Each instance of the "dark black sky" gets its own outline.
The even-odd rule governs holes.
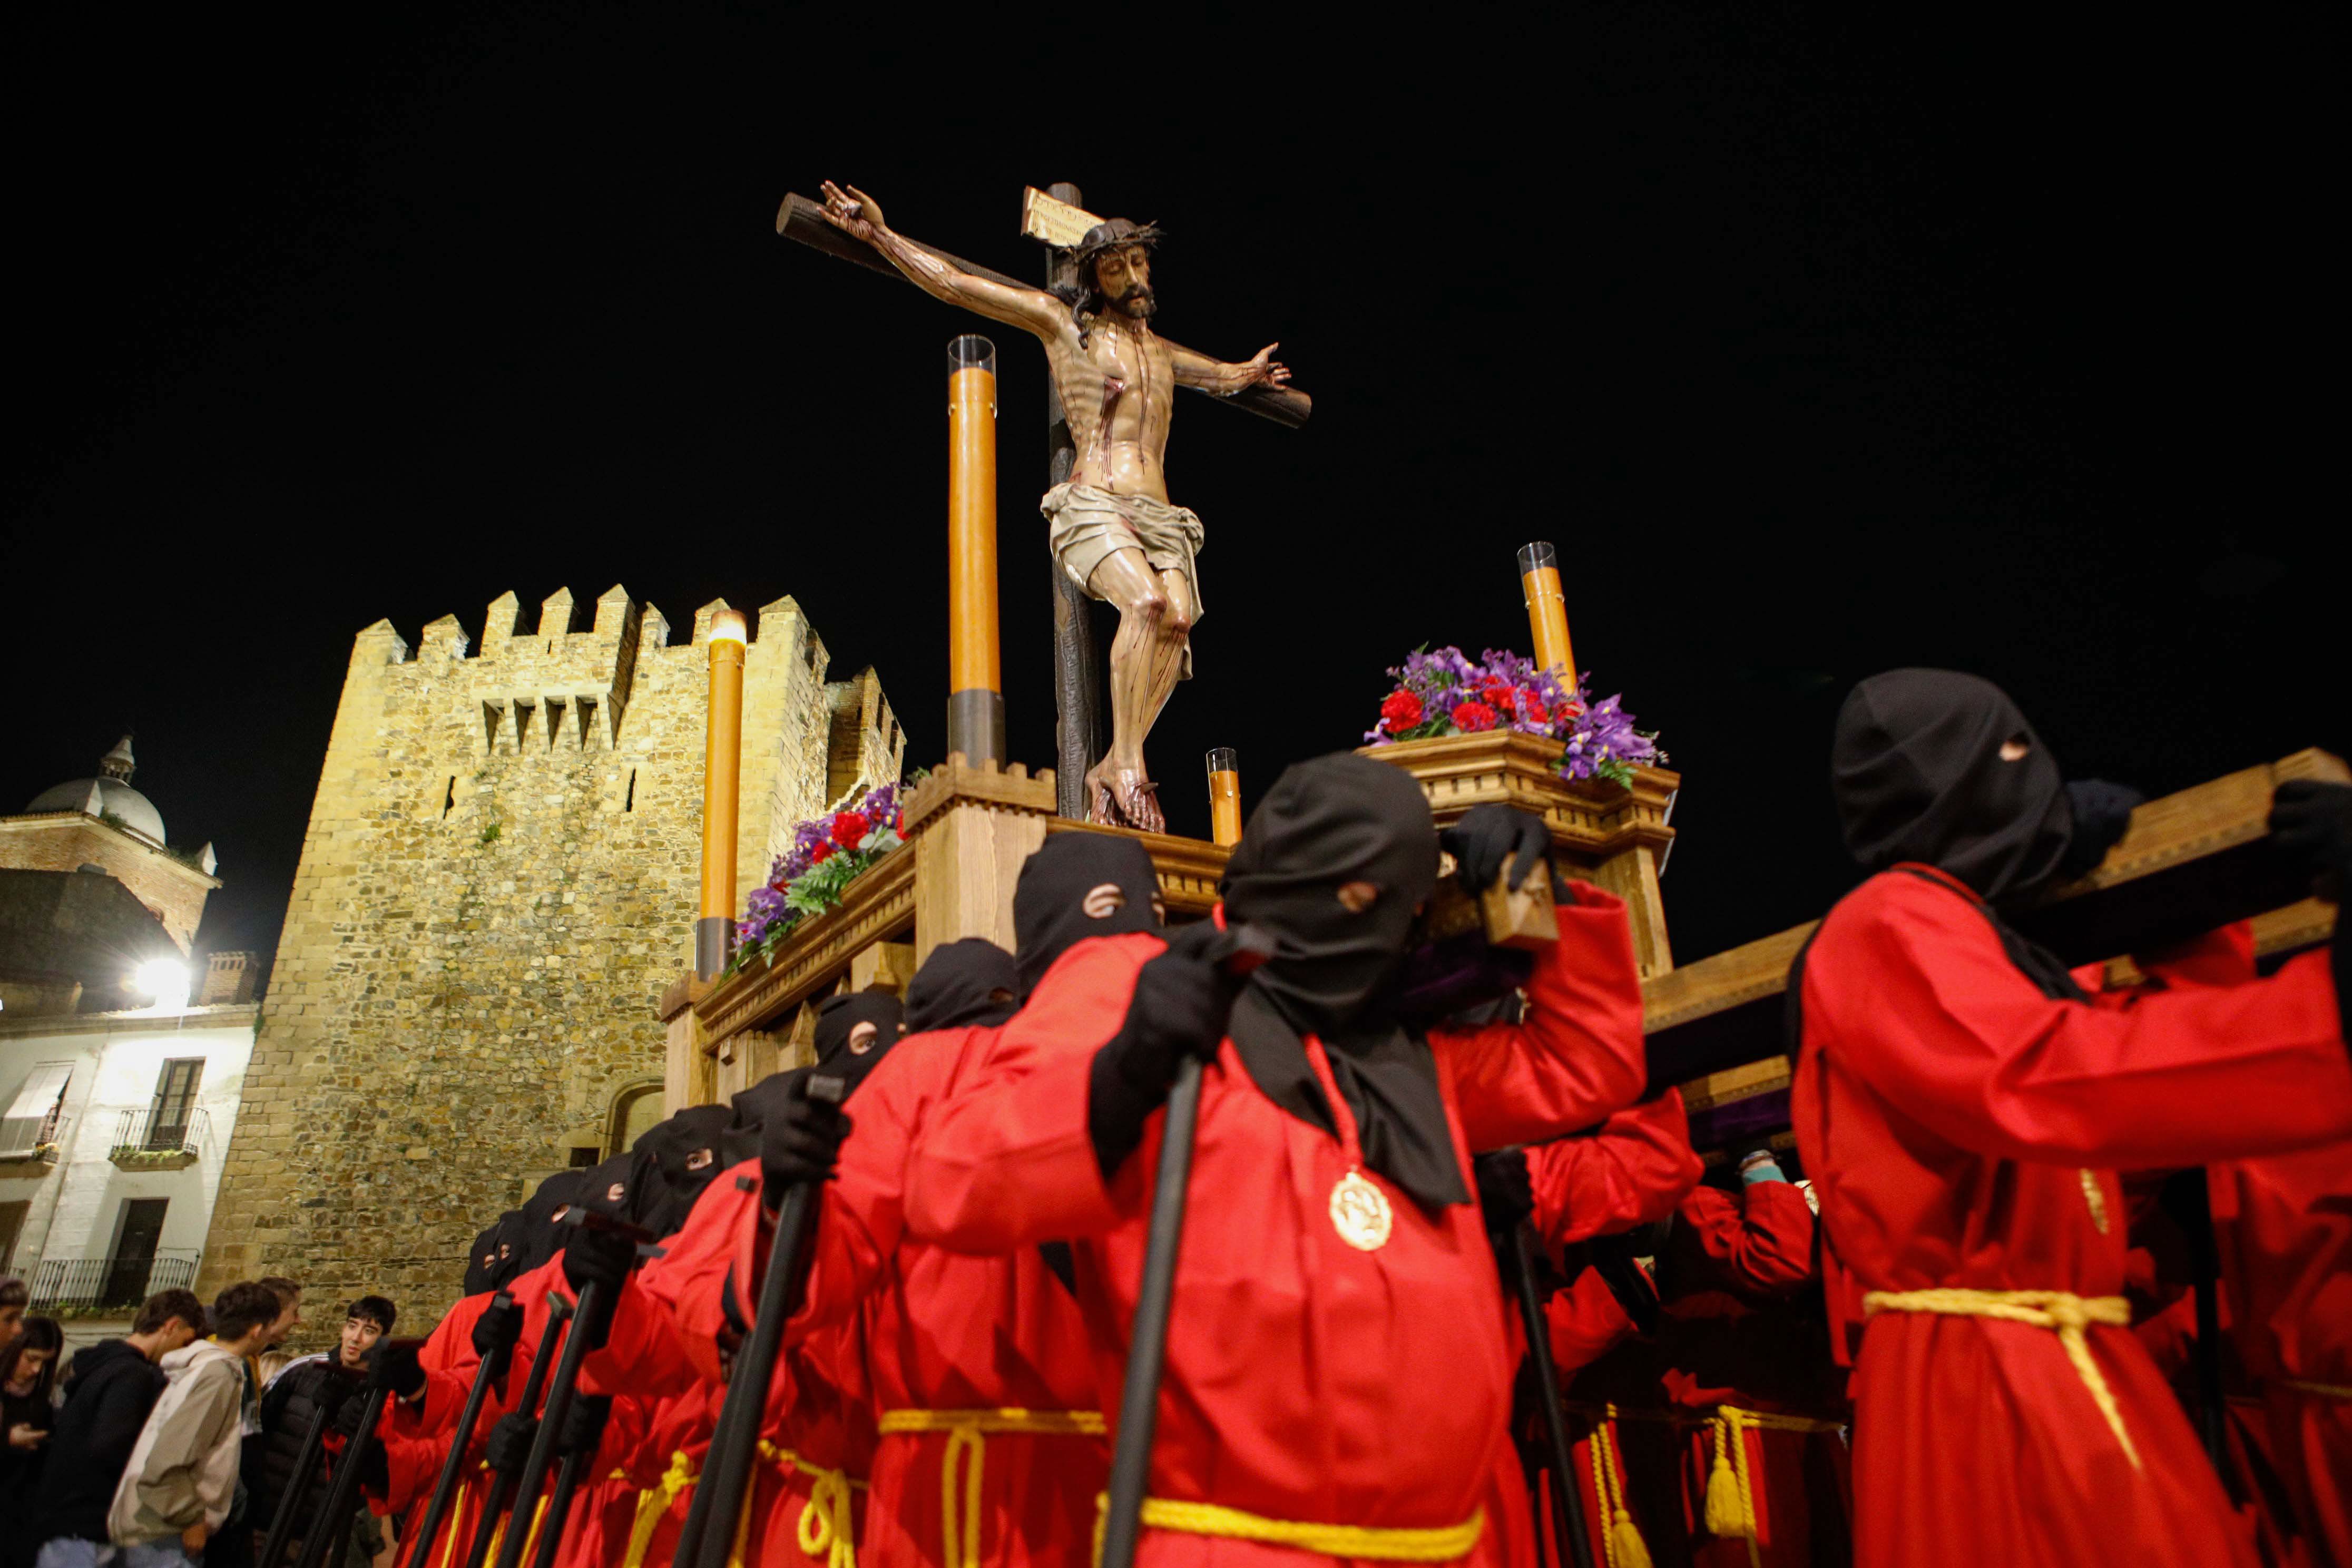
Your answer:
[[[216,842],[224,872],[203,945],[273,942],[353,633],[383,616],[406,634],[452,610],[476,633],[489,598],[625,585],[682,625],[700,602],[799,596],[845,671],[877,662],[923,763],[938,757],[945,689],[941,345],[961,322],[942,305],[775,238],[777,200],[834,176],[871,189],[903,231],[1023,276],[1040,259],[1015,230],[1021,185],[1074,179],[1097,208],[1163,223],[1161,328],[1232,358],[1276,338],[1318,411],[1297,433],[1185,397],[1171,446],[1171,490],[1208,522],[1199,679],[1179,692],[1153,747],[1178,829],[1204,831],[1202,749],[1237,745],[1250,800],[1288,760],[1354,742],[1384,689],[1381,669],[1421,641],[1527,647],[1511,552],[1528,537],[1559,542],[1580,660],[1664,739],[1687,780],[1667,899],[1677,953],[1697,957],[1812,914],[1847,882],[1822,782],[1829,721],[1854,678],[1904,662],[1978,669],[2011,689],[2072,769],[2168,789],[2315,742],[2344,748],[2342,508],[2331,471],[2341,247],[2334,233],[2336,40],[2226,17],[2196,33],[2013,26],[1974,8],[1855,21],[1790,8],[1428,9],[1271,22],[1271,8],[1095,7],[1045,15],[999,44],[955,39],[944,11],[741,14],[673,5],[247,22],[212,11],[137,25],[87,9],[12,50],[13,434],[0,515],[11,642],[0,810],[81,772],[128,726],[174,839]],[[1051,760],[1041,358],[1001,331],[1007,678],[1015,755]]]

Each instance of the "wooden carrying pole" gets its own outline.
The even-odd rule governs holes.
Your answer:
[[[1561,669],[1563,685],[1572,692],[1578,679],[1565,612],[1564,595],[1553,545],[1546,541],[1522,545],[1517,559],[1534,646],[1534,661],[1540,670]]]
[[[746,626],[742,613],[723,607],[714,615],[709,635],[709,664],[699,917],[696,929],[695,973],[707,981],[720,973],[728,962],[735,902],[736,856],[740,802],[740,735]]]
[[[1242,838],[1243,820],[1238,787],[1237,753],[1233,748],[1222,747],[1210,749],[1206,761],[1211,812],[1213,842],[1221,847],[1231,847]]]
[[[947,749],[976,765],[1006,761],[1005,714],[1000,664],[996,545],[996,350],[989,338],[962,333],[948,348],[950,461],[949,526],[950,668]]]

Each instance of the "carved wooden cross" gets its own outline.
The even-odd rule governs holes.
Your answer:
[[[1088,598],[1054,563],[1058,808],[1064,817],[1086,817],[1085,775],[1102,748],[1099,653],[1096,646]],[[1047,287],[1071,280],[1067,252],[1099,219],[1083,208],[1076,186],[1056,184],[1047,192],[1025,188],[1022,232],[1048,245]],[[778,234],[817,250],[893,278],[902,276],[877,249],[825,221],[822,202],[794,194],[785,196],[775,221]],[[1311,414],[1311,398],[1297,388],[1258,386],[1214,401],[1295,428]],[[1074,459],[1066,421],[1048,377],[1049,471],[1045,489],[1067,479]],[[919,247],[969,274],[1014,287],[1034,288],[928,245]]]

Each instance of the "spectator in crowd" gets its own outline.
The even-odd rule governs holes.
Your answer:
[[[31,1568],[36,1543],[25,1527],[27,1512],[37,1499],[46,1446],[54,1422],[53,1391],[63,1340],[58,1322],[45,1316],[25,1318],[14,1342],[0,1352],[0,1521],[7,1524],[0,1532],[0,1568]]]
[[[241,1282],[224,1290],[212,1306],[213,1335],[163,1358],[170,1382],[149,1415],[107,1513],[108,1536],[127,1551],[126,1568],[172,1568],[198,1562],[208,1541],[228,1524],[237,1498],[241,1449],[240,1409],[248,1359],[257,1355],[287,1309],[279,1295],[258,1282]]]
[[[28,1291],[23,1280],[14,1277],[0,1278],[0,1351],[7,1348],[17,1333],[28,1304]]]
[[[266,1537],[283,1500],[311,1421],[322,1405],[337,1403],[337,1395],[356,1388],[365,1373],[368,1350],[393,1328],[397,1313],[393,1301],[373,1294],[352,1302],[346,1311],[337,1350],[294,1360],[265,1388],[256,1434],[245,1440],[242,1472],[249,1501],[245,1522],[257,1537]],[[303,1540],[327,1490],[323,1468],[298,1505],[291,1539]],[[355,1534],[367,1534],[374,1517],[363,1511],[355,1524]],[[356,1546],[362,1563],[374,1554],[372,1546]]]
[[[152,1296],[142,1306],[127,1338],[103,1340],[78,1351],[63,1387],[64,1397],[47,1447],[42,1504],[24,1533],[38,1545],[37,1568],[97,1568],[120,1555],[108,1541],[106,1513],[153,1405],[168,1383],[158,1363],[194,1342],[208,1327],[207,1314],[193,1291],[173,1289]]]

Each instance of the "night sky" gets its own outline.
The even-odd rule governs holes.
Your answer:
[[[1522,26],[1464,7],[1269,22],[1267,8],[994,8],[996,42],[953,37],[944,11],[910,7],[873,25],[670,6],[318,14],[290,26],[218,12],[19,17],[11,88],[14,426],[0,508],[10,637],[0,812],[90,766],[125,728],[174,841],[215,843],[222,868],[201,948],[274,942],[353,634],[387,616],[405,637],[450,611],[477,637],[489,599],[625,586],[683,627],[698,604],[797,595],[845,674],[876,663],[922,763],[945,749],[944,344],[967,321],[915,291],[776,238],[777,201],[830,177],[869,189],[901,231],[1024,278],[1043,258],[1016,230],[1021,186],[1074,180],[1095,210],[1162,223],[1160,330],[1235,360],[1276,339],[1317,412],[1297,432],[1181,395],[1170,489],[1207,523],[1198,679],[1179,689],[1150,751],[1175,829],[1205,835],[1204,747],[1239,747],[1248,805],[1287,761],[1356,743],[1403,653],[1421,642],[1528,647],[1512,551],[1534,537],[1559,544],[1580,661],[1662,739],[1686,781],[1665,894],[1676,955],[1696,958],[1813,915],[1851,882],[1824,789],[1829,726],[1853,679],[1903,663],[1979,670],[2015,694],[2069,769],[2166,791],[2312,743],[2347,747],[2342,521],[2321,373],[2338,360],[2335,41],[2216,15],[2202,32],[2014,30],[1976,8],[1853,20],[1772,6],[1544,10]],[[1049,766],[1053,742],[1042,355],[999,329],[1004,660],[1014,756]]]

